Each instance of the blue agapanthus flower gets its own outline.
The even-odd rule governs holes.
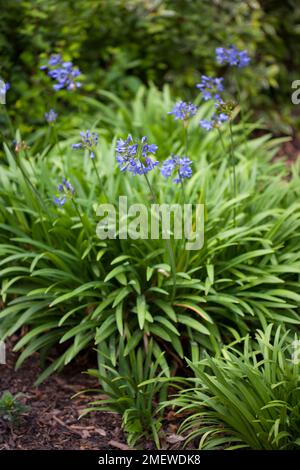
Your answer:
[[[78,76],[82,74],[77,67],[74,67],[72,62],[68,61],[63,61],[60,54],[55,54],[50,57],[48,64],[40,67],[41,70],[47,70],[48,75],[57,82],[53,86],[54,90],[58,91],[62,89],[73,90],[80,87],[81,83],[77,81]]]
[[[50,57],[49,62],[48,60],[48,65],[50,66],[54,66],[60,64],[62,62],[62,58],[60,54],[52,54]]]
[[[61,206],[62,206],[67,202],[68,198],[72,198],[74,196],[75,192],[75,191],[71,183],[65,178],[63,178],[61,183],[59,184],[57,188],[60,194],[59,196],[54,196],[53,200],[56,205]]]
[[[59,206],[63,206],[66,203],[67,199],[65,196],[58,196],[60,197],[54,196],[53,200],[55,205]]]
[[[250,62],[250,58],[246,50],[239,50],[234,46],[229,46],[228,48],[220,47],[216,48],[216,59],[219,64],[223,65],[227,64],[231,66],[236,66],[240,68],[246,67]]]
[[[168,114],[173,115],[175,120],[181,120],[185,121],[189,119],[194,116],[197,112],[198,111],[198,107],[192,103],[185,102],[181,100],[177,103],[175,105],[172,111],[168,112]]]
[[[202,74],[201,78],[201,82],[196,85],[196,86],[200,91],[204,100],[207,101],[211,99],[214,99],[219,102],[223,102],[222,98],[220,93],[224,91],[223,80],[224,80],[221,76],[220,78],[216,77],[210,77]]]
[[[191,170],[192,161],[187,157],[180,157],[173,154],[168,159],[163,162],[161,169],[161,173],[166,179],[173,175],[177,177],[173,178],[173,182],[178,183],[182,182],[183,179],[190,178],[192,175],[192,168]]]
[[[135,175],[141,175],[146,174],[155,168],[160,163],[150,156],[155,154],[158,148],[156,144],[149,144],[146,136],[141,138],[143,139],[134,141],[130,133],[126,139],[118,139],[116,149],[116,159],[122,172],[128,171]]]
[[[88,130],[85,132],[80,132],[81,139],[81,143],[72,144],[72,148],[77,150],[80,149],[86,149],[89,151],[89,155],[91,159],[95,159],[95,154],[94,152],[97,145],[99,141],[99,137],[97,133]]]
[[[49,111],[45,113],[45,119],[49,124],[55,122],[58,116],[58,115],[55,111],[54,109],[50,109]]]
[[[229,120],[229,115],[223,112],[219,112],[221,113],[214,113],[209,120],[204,119],[199,122],[200,127],[207,131],[210,131],[211,129],[220,127],[221,125]]]

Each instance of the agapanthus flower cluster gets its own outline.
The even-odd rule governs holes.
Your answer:
[[[180,157],[173,154],[172,153],[171,157],[164,161],[161,168],[161,173],[166,179],[173,175],[177,175],[173,178],[173,182],[178,183],[182,182],[183,180],[192,176],[192,168],[191,170],[192,161],[187,157]]]
[[[219,102],[223,102],[222,98],[220,93],[224,91],[223,80],[223,78],[214,77],[210,77],[205,75],[202,75],[201,80],[202,81],[195,86],[200,90],[200,91],[204,100],[207,101],[211,99],[214,99]]]
[[[202,128],[208,131],[214,128],[218,128],[230,119],[231,114],[233,107],[231,102],[225,102],[221,94],[224,90],[223,82],[223,78],[215,78],[202,75],[200,84],[195,85],[200,91],[204,100],[206,101],[211,100],[215,101],[214,105],[217,111],[212,115],[210,119],[203,119],[198,123]],[[237,66],[241,68],[246,66],[250,61],[247,51],[239,51],[235,46],[231,46],[227,49],[219,46],[216,50],[216,55],[217,61],[221,64],[225,64],[227,63],[233,66]]]
[[[198,111],[198,107],[194,104],[189,102],[190,103],[182,101],[177,102],[172,110],[173,111],[168,112],[168,114],[173,115],[175,120],[179,120],[186,121],[193,117],[197,112]]]
[[[227,48],[221,47],[216,48],[216,59],[219,64],[223,65],[227,64],[231,66],[236,66],[240,68],[246,67],[250,62],[250,58],[246,50],[238,50],[235,46],[231,46]]]
[[[217,107],[216,111],[211,117],[209,120],[205,119],[201,120],[199,124],[204,130],[208,131],[214,128],[218,128],[220,127],[231,118],[232,112],[235,106],[234,102],[229,101],[227,102],[219,103]]]
[[[81,73],[77,67],[74,67],[72,61],[63,61],[60,54],[55,54],[50,57],[47,65],[40,66],[41,70],[47,70],[48,75],[57,82],[53,86],[54,90],[58,91],[62,89],[73,90],[80,87],[81,83],[76,80]]]
[[[99,137],[97,133],[88,130],[85,132],[80,132],[81,139],[81,143],[72,144],[72,148],[77,150],[80,149],[86,149],[89,151],[89,155],[91,159],[95,159],[95,154],[94,152],[97,145],[99,141]]]
[[[218,128],[219,127],[224,123],[229,120],[229,116],[222,112],[220,113],[215,113],[211,116],[210,120],[205,120],[207,119],[200,120],[199,124],[204,130],[208,131],[214,128]]]
[[[55,204],[59,206],[63,206],[66,203],[68,198],[72,198],[74,196],[75,192],[75,191],[71,183],[65,178],[63,178],[61,183],[58,186],[58,190],[60,194],[59,196],[55,196],[53,200]]]
[[[58,116],[54,109],[51,109],[47,112],[46,112],[44,116],[46,121],[50,124],[55,122]]]
[[[120,139],[117,141],[116,152],[116,159],[122,172],[128,171],[135,175],[141,175],[149,173],[152,170],[160,163],[150,156],[155,154],[158,147],[154,144],[149,144],[145,135],[142,139],[134,141],[131,135],[128,135],[127,139]]]

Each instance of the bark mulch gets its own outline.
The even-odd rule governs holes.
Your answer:
[[[291,138],[292,139],[287,142],[283,143],[280,149],[277,154],[276,158],[278,158],[285,157],[288,165],[290,165],[298,159],[300,155],[300,136],[299,134],[291,137]]]
[[[83,364],[73,363],[65,368],[63,372],[52,376],[37,388],[33,385],[40,371],[39,357],[37,354],[28,359],[18,371],[14,370],[16,355],[11,352],[11,345],[7,347],[7,365],[0,364],[0,396],[5,389],[15,394],[20,392],[24,394],[20,401],[29,406],[29,410],[23,415],[18,425],[11,428],[8,423],[0,419],[0,450],[7,450],[18,449],[23,450],[36,449],[81,450],[128,449],[121,427],[120,417],[114,413],[102,412],[92,413],[79,420],[79,416],[90,400],[99,398],[99,394],[90,395],[81,395],[71,400],[72,395],[81,390],[88,388],[98,388],[97,380],[81,372],[87,368]]]
[[[13,394],[22,393],[20,400],[30,409],[23,414],[18,424],[12,427],[0,417],[0,450],[129,450],[126,440],[121,427],[121,419],[118,414],[109,412],[93,412],[79,419],[80,415],[90,401],[106,397],[99,392],[82,394],[72,399],[71,397],[78,392],[87,389],[99,389],[99,384],[95,378],[81,372],[96,366],[88,352],[78,357],[72,364],[65,366],[62,372],[53,375],[40,385],[36,387],[34,383],[42,369],[40,365],[39,354],[33,354],[16,372],[14,367],[17,356],[12,350],[13,345],[17,338],[13,338],[7,342],[7,361],[5,365],[0,364],[0,397],[3,391],[8,390]],[[180,419],[172,409],[166,413],[161,436],[162,449],[182,449],[184,438],[176,434]],[[144,439],[135,448],[142,449],[155,449],[154,442]],[[193,449],[193,443],[189,443],[186,449]]]

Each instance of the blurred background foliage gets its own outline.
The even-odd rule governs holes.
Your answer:
[[[26,117],[26,126],[28,131],[42,120],[45,110],[52,101],[51,87],[45,87],[46,74],[38,69],[51,53],[61,53],[65,60],[71,60],[83,71],[83,93],[95,95],[98,89],[106,89],[128,100],[134,95],[141,84],[155,83],[160,88],[166,83],[171,84],[175,94],[187,99],[195,93],[194,86],[202,73],[219,75],[226,73],[230,87],[230,70],[215,64],[214,51],[217,46],[227,46],[233,44],[240,48],[247,48],[253,60],[251,66],[242,72],[242,92],[250,101],[252,110],[268,119],[268,125],[276,132],[292,133],[292,125],[299,125],[300,119],[297,115],[297,107],[291,104],[291,82],[299,77],[300,61],[299,47],[300,41],[300,0],[246,0],[147,0],[45,0],[0,0],[0,45],[2,53],[0,76],[12,85],[7,97],[13,118],[19,125]],[[60,106],[77,107],[79,98],[60,91]]]

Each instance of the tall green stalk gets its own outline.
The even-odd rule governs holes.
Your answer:
[[[186,204],[186,197],[184,185],[183,179],[180,176],[178,172],[178,175],[180,179],[181,190],[182,194],[183,204]]]
[[[189,144],[188,139],[188,122],[184,122],[183,124],[184,132],[184,140],[185,152],[187,158],[188,156],[188,142]]]
[[[233,181],[233,188],[234,196],[235,200],[237,196],[237,185],[236,172],[235,163],[234,146],[233,137],[232,126],[231,121],[229,121],[230,139],[230,158],[232,167]],[[233,209],[234,226],[236,226],[236,209],[234,204]]]
[[[237,194],[236,170],[235,167],[234,149],[233,140],[232,129],[231,122],[229,123],[230,135],[230,147],[229,151],[230,159],[231,177],[232,181],[232,187],[233,197],[236,198]],[[226,155],[227,151],[222,134],[222,133],[219,127],[217,128],[219,136],[219,138],[224,152]],[[233,208],[233,214],[234,226],[236,226],[236,210],[234,206]]]
[[[95,161],[96,160],[92,159],[92,162],[94,169],[95,170],[99,185],[102,190],[103,190],[103,184],[100,177],[97,167],[95,163]]]
[[[94,157],[92,160],[93,167],[95,171],[99,185],[100,189],[106,200],[108,200],[106,193],[104,189],[103,179],[101,177],[97,168],[96,162]],[[94,151],[95,157],[98,157],[98,152]]]
[[[189,144],[188,137],[188,122],[183,121],[185,122],[183,123],[184,133],[184,140],[185,152],[185,156],[188,157],[188,142]],[[178,172],[178,175],[180,179],[183,203],[186,204],[186,197],[185,192],[184,183]]]
[[[176,288],[176,267],[175,256],[171,241],[169,238],[166,238],[166,243],[167,249],[169,256],[172,274],[173,281],[172,296],[172,300],[174,299]],[[149,188],[153,202],[158,203],[157,200],[156,196],[154,192],[148,177],[146,173],[144,171],[144,176],[146,180],[148,188]],[[161,215],[159,212],[159,216],[161,219]]]
[[[188,122],[183,121],[184,134],[184,138],[185,156],[188,157],[188,146],[189,142],[188,137]],[[180,175],[178,171],[178,176],[180,180],[180,182],[182,197],[183,204],[184,206],[187,202],[184,184],[184,182]],[[185,259],[186,267],[189,263],[190,255],[189,250],[184,257]],[[182,249],[185,254],[185,243],[186,241],[183,235],[183,240]],[[180,263],[181,265],[181,261],[180,259]]]
[[[236,89],[238,98],[238,102],[240,110],[241,121],[243,130],[242,134],[243,138],[243,140],[246,149],[248,148],[248,144],[247,135],[245,131],[245,119],[244,108],[242,105],[242,97],[240,85],[237,73],[235,73],[234,78],[235,76]]]

